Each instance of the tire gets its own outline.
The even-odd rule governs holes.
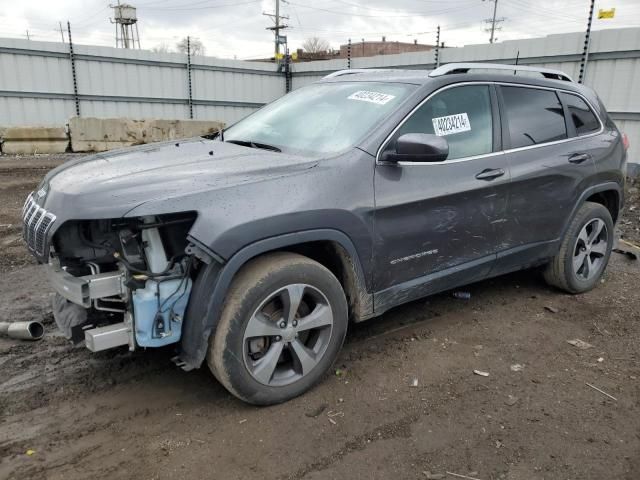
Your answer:
[[[302,394],[319,382],[335,361],[344,341],[348,322],[347,303],[344,292],[338,280],[326,267],[304,256],[283,252],[276,252],[253,259],[238,272],[229,289],[215,335],[210,338],[207,361],[212,372],[228,391],[245,402],[257,405],[271,405],[286,401]]]
[[[600,204],[591,202],[585,202],[578,211],[565,234],[559,252],[547,266],[544,272],[546,283],[573,294],[586,292],[594,288],[599,282],[606,268],[613,247],[614,227],[611,215],[607,208]]]

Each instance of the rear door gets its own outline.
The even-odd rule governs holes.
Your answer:
[[[595,173],[594,160],[583,142],[576,138],[576,129],[560,97],[561,93],[553,89],[519,85],[500,85],[499,93],[503,122],[503,139],[511,172],[508,214],[506,218],[503,241],[494,273],[511,270],[553,254],[556,243],[561,236],[588,178]]]
[[[497,102],[494,87],[489,84],[464,84],[446,87],[432,95],[413,111],[397,129],[381,150],[394,149],[397,138],[405,133],[428,133],[443,136],[449,143],[450,155],[444,162],[423,162],[377,163],[375,174],[375,233],[375,286],[377,291],[386,291],[375,299],[377,309],[387,303],[397,303],[460,284],[484,278],[492,266],[502,229],[501,220],[505,215],[509,173],[505,156],[501,151]]]

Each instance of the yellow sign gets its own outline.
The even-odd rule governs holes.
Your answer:
[[[598,19],[613,19],[615,15],[615,8],[612,8],[608,10],[599,9],[598,14]]]
[[[278,60],[280,60],[284,58],[284,54],[282,53],[276,53],[275,55],[275,59]]]
[[[297,60],[298,59],[298,55],[297,52],[293,52],[291,55],[291,59],[293,60]]]

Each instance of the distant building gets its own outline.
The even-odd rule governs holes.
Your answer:
[[[318,52],[307,52],[300,48],[292,56],[292,61],[297,62],[304,62],[322,60],[328,60],[338,58],[340,58],[340,52],[334,50]]]
[[[351,58],[405,53],[410,52],[429,51],[433,49],[434,45],[418,44],[416,39],[412,42],[387,41],[383,36],[381,41],[370,41],[352,42],[351,47]],[[347,58],[348,44],[340,45],[340,51],[339,58]]]

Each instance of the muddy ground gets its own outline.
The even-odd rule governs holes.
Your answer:
[[[537,271],[527,271],[469,286],[472,297],[468,302],[443,294],[394,309],[379,319],[352,327],[337,364],[338,374],[332,372],[315,390],[286,404],[267,408],[250,407],[230,396],[205,369],[184,373],[171,364],[172,349],[130,353],[121,350],[90,354],[86,349],[69,346],[55,331],[49,307],[50,293],[39,269],[24,252],[19,237],[19,213],[23,199],[46,170],[66,157],[0,158],[0,320],[43,320],[48,335],[36,344],[0,338],[0,478],[94,479],[119,478],[156,479],[182,478],[349,479],[460,479],[445,472],[481,479],[640,479],[640,264],[615,253],[602,285],[590,293],[573,297],[546,287]],[[625,238],[637,243],[640,237],[640,203],[636,185],[621,226]],[[578,338],[593,346],[582,351],[566,342]],[[488,377],[474,375],[474,368],[489,373]],[[616,399],[588,387],[587,382]]]

